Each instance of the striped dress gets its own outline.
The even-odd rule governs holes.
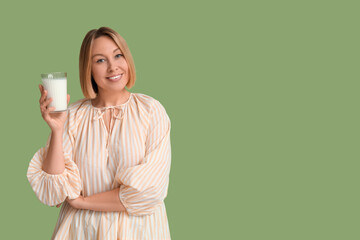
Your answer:
[[[171,160],[170,131],[170,120],[164,108],[159,101],[147,95],[138,93],[130,93],[129,99],[122,105],[100,108],[94,107],[89,99],[82,99],[70,105],[68,109],[68,115],[63,136],[63,145],[65,164],[65,171],[61,174],[48,174],[42,170],[42,163],[46,155],[50,140],[48,139],[46,146],[38,150],[30,161],[27,173],[28,180],[38,199],[46,205],[53,206],[63,202],[60,213],[51,239],[81,240],[100,239],[120,239],[125,240],[148,239],[170,239],[170,234],[164,200],[167,195]],[[127,210],[123,212],[104,212],[72,208],[64,199],[73,199],[81,195],[85,197],[114,189],[120,187],[119,198]],[[111,118],[110,131],[106,128],[103,116],[109,110]]]

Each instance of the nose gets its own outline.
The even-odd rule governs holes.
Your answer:
[[[108,72],[113,72],[118,70],[118,66],[117,66],[115,61],[108,61]]]

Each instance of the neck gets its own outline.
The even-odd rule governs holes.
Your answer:
[[[130,96],[130,92],[128,92],[125,88],[124,90],[115,94],[113,93],[110,94],[110,93],[99,92],[96,98],[92,100],[92,105],[96,107],[104,107],[120,105],[124,103],[128,100]]]

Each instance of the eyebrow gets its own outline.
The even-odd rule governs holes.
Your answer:
[[[101,54],[95,54],[91,57],[94,58],[96,56],[105,56]],[[120,48],[116,48],[113,52],[113,53],[119,50],[120,50]]]

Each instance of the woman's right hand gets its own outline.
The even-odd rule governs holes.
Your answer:
[[[49,126],[53,132],[58,131],[62,131],[67,117],[67,111],[59,112],[50,112],[55,110],[55,107],[49,107],[49,105],[52,101],[52,98],[47,98],[47,92],[44,88],[40,83],[39,87],[41,94],[40,100],[39,101],[40,105],[40,109],[42,116],[45,121]],[[67,98],[67,104],[68,104],[70,100],[70,96],[68,93]]]

